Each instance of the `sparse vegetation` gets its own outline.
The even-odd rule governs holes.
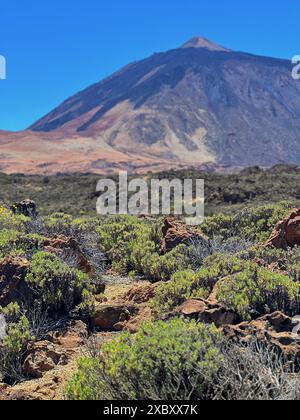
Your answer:
[[[156,321],[145,323],[136,334],[122,333],[117,339],[102,345],[90,356],[80,360],[77,372],[69,384],[67,394],[69,399],[254,399],[299,399],[299,378],[297,361],[289,360],[289,368],[283,357],[271,343],[254,342],[246,345],[237,340],[231,341],[212,325],[208,327],[190,320],[173,318],[179,306],[189,299],[207,300],[215,299],[217,304],[247,324],[263,316],[279,311],[290,317],[300,314],[300,247],[284,249],[266,248],[261,246],[267,239],[278,221],[284,218],[293,205],[284,199],[298,200],[298,173],[292,169],[286,173],[280,167],[266,171],[256,170],[244,171],[240,176],[230,175],[205,174],[208,202],[205,223],[200,227],[207,238],[189,240],[167,251],[162,250],[162,218],[140,218],[131,216],[99,217],[94,212],[95,196],[92,192],[97,178],[91,175],[52,177],[48,178],[0,175],[0,184],[3,188],[2,206],[0,210],[0,292],[1,312],[6,321],[5,334],[0,340],[0,371],[1,381],[11,385],[29,378],[24,375],[24,362],[30,346],[69,326],[75,320],[83,321],[92,337],[94,332],[92,321],[96,305],[107,304],[108,299],[103,290],[102,274],[107,268],[114,277],[125,276],[129,283],[139,279],[161,284],[147,292],[151,298],[142,295],[143,308],[149,311],[149,319]],[[31,218],[10,213],[8,204],[23,198],[25,194],[41,203],[38,217]],[[200,177],[200,173],[183,171],[167,174],[171,177]],[[125,308],[120,315],[118,326],[134,315]],[[13,197],[7,192],[12,182],[16,187]],[[8,284],[21,288],[10,295]],[[77,190],[70,188],[74,180],[78,181]],[[58,200],[63,188],[65,203]]]

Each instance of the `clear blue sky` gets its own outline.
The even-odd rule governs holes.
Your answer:
[[[13,130],[23,129],[35,121],[72,94],[103,78],[127,63],[143,58],[153,53],[177,47],[194,35],[201,35],[230,48],[264,55],[288,58],[300,53],[300,0],[286,0],[282,1],[260,0],[244,1],[236,0],[116,0],[109,2],[102,0],[11,0],[1,2],[0,15],[0,54],[7,58],[7,81],[0,80],[0,129]]]

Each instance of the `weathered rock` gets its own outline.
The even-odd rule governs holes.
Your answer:
[[[54,344],[62,347],[67,350],[77,349],[84,344],[85,340],[88,336],[88,328],[86,324],[81,321],[73,321],[72,325],[71,325],[64,331],[58,331],[48,334],[47,340]]]
[[[128,331],[133,334],[137,333],[143,323],[152,320],[152,313],[150,307],[146,304],[148,303],[143,303],[138,306],[138,312],[134,315],[128,320],[115,324],[114,329],[118,331]]]
[[[295,329],[295,323],[293,319],[288,317],[279,311],[250,322],[244,322],[238,325],[229,325],[224,328],[224,333],[229,339],[244,343],[248,343],[255,339],[259,341],[268,343],[274,347],[290,361],[295,362],[299,370],[300,366],[300,336],[294,333]]]
[[[53,370],[56,366],[60,366],[68,364],[68,356],[66,352],[61,347],[47,341],[42,341],[33,344],[29,349],[26,356],[23,366],[23,370],[25,374],[32,378],[41,378],[47,372]]]
[[[200,230],[186,225],[180,220],[173,218],[166,218],[164,224],[162,231],[163,237],[161,244],[161,252],[164,254],[170,251],[179,245],[188,243],[193,240],[202,241],[207,243],[209,241],[207,237]]]
[[[194,319],[198,321],[203,323],[210,324],[214,323],[218,327],[220,327],[238,322],[238,317],[235,312],[231,310],[226,308],[219,304],[212,304],[211,302],[200,299],[190,299],[185,302],[173,312],[172,312],[171,316],[182,316],[189,319]]]
[[[138,309],[136,305],[124,304],[103,304],[96,307],[95,313],[92,320],[94,327],[104,330],[111,330],[115,329],[115,325],[122,322],[129,320],[132,316],[138,312]]]
[[[27,199],[17,203],[16,203],[12,206],[11,207],[11,211],[15,214],[22,215],[33,218],[37,216],[37,207],[35,202],[31,200]]]
[[[60,366],[55,370],[47,372],[42,378],[34,379],[21,383],[11,387],[4,387],[2,393],[0,387],[0,401],[4,400],[7,401],[39,401],[60,400],[64,400],[66,386],[69,380],[77,370],[77,366],[75,361],[71,361],[69,365]]]
[[[32,292],[26,283],[25,279],[29,265],[28,261],[25,259],[17,257],[12,257],[8,256],[1,260],[0,261],[0,306],[4,307],[13,302],[25,302],[26,300],[30,301],[32,298]]]
[[[148,285],[134,285],[124,296],[124,300],[126,301],[133,302],[137,304],[145,303],[152,299],[155,295],[156,290],[161,283],[157,283]]]
[[[80,269],[87,274],[92,275],[93,270],[88,260],[81,250],[80,246],[76,240],[76,239],[71,237],[67,237],[63,235],[57,235],[46,239],[43,244],[44,247],[47,252],[58,254],[65,252],[69,253],[71,258],[73,258]],[[104,290],[106,289],[103,285]]]
[[[268,247],[272,247],[286,249],[289,247],[292,247],[300,245],[300,209],[294,209],[285,219],[279,222],[276,226],[269,239],[264,246]]]

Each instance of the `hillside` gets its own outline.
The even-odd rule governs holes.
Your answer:
[[[196,167],[209,163],[217,169],[228,167],[244,167],[252,165],[269,166],[280,163],[300,164],[300,84],[291,77],[291,62],[284,60],[258,56],[229,50],[200,37],[195,37],[179,48],[162,53],[157,53],[148,58],[130,64],[108,78],[76,94],[31,126],[27,131],[19,133],[0,133],[1,154],[0,159],[0,170],[9,173],[20,172],[46,174],[81,172],[108,173],[123,169],[134,172],[158,171],[171,168]]]

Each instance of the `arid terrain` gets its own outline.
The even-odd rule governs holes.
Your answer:
[[[297,167],[280,166],[267,171],[251,168],[235,175],[201,174],[208,179],[209,213],[200,227],[188,227],[180,218],[121,216],[100,217],[85,208],[95,202],[86,188],[96,175],[43,177],[18,175],[1,175],[2,200],[0,217],[0,400],[246,400],[299,400],[300,345],[299,336],[300,290],[299,274],[300,218]],[[35,197],[36,201],[16,201],[19,196]],[[59,188],[67,192],[62,200]],[[170,178],[181,173],[168,173]]]

